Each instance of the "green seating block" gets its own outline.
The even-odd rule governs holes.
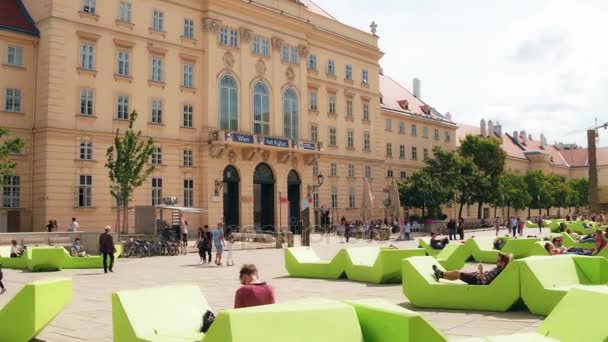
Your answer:
[[[321,260],[315,252],[309,247],[294,247],[286,249],[284,253],[285,261],[285,265],[289,275],[293,277],[306,278],[339,279],[344,275],[347,259],[346,253],[344,249],[338,252],[331,261]]]
[[[582,243],[577,242],[570,234],[566,233],[562,233],[560,236],[562,237],[562,242],[565,247],[572,247],[586,249],[593,249],[596,247],[595,246],[594,242]]]
[[[520,260],[521,295],[524,302],[532,313],[539,315],[549,315],[560,300],[574,287],[585,287],[589,288],[598,287],[606,288],[608,281],[608,262],[605,258],[597,257],[562,255],[557,256],[531,257]]]
[[[537,238],[519,238],[515,239],[508,239],[502,249],[501,252],[508,254],[513,254],[514,259],[519,259],[524,258],[531,255],[530,254],[531,249],[536,245],[536,243],[541,240]],[[495,258],[493,262],[497,261]]]
[[[511,342],[515,341],[522,342],[559,342],[559,340],[543,336],[537,333],[524,333],[518,334],[500,336],[469,338],[457,339],[451,341],[455,342]]]
[[[72,257],[68,251],[64,248],[64,256],[63,269],[99,269],[103,268],[103,263],[102,256]],[[122,253],[122,245],[116,245],[116,251],[114,254],[116,260]]]
[[[347,303],[351,305],[355,308],[363,336],[363,341],[368,342],[384,342],[388,341],[411,342],[425,341],[426,342],[440,342],[447,341],[446,337],[444,336],[434,328],[418,313],[408,310],[382,299],[367,299],[369,300],[348,301]]]
[[[414,257],[403,260],[403,279],[407,279],[403,284],[403,293],[415,306],[423,308],[457,309],[468,310],[497,311],[506,311],[513,306],[520,296],[519,264],[515,260],[489,285],[468,285],[461,281],[435,280],[432,269],[432,265],[438,265],[439,269],[444,270],[433,257]]]
[[[459,243],[455,242],[447,245],[436,257],[437,261],[447,270],[457,270],[463,267],[472,255],[469,245],[465,243]]]
[[[400,283],[402,278],[401,265],[401,260],[414,256],[425,256],[424,250],[420,249],[403,250],[391,248],[367,247],[357,247],[355,248],[347,248],[346,251],[347,260],[345,269],[348,280],[378,284],[391,283]]]
[[[270,342],[307,342],[311,341],[320,342],[364,342],[355,309],[349,305],[338,301],[321,299],[306,299],[296,301],[264,306],[227,310],[220,312],[211,328],[204,337],[203,342],[237,342],[248,341],[255,342],[259,341]],[[183,314],[178,316],[178,319],[182,318]]]
[[[567,222],[566,223],[567,227],[577,234],[586,235],[594,233],[596,230],[601,229],[601,227],[598,223],[590,221],[569,221]],[[590,226],[590,228],[586,228],[585,225]]]
[[[200,330],[203,315],[209,308],[207,301],[197,285],[177,285],[115,292],[112,296],[112,310],[114,342],[135,342],[152,341],[156,342],[201,341],[203,336]]]
[[[72,283],[71,279],[63,278],[55,278],[53,279],[46,279],[34,282],[28,284],[16,294],[14,298],[3,307],[0,311],[0,342],[28,342],[37,336],[72,300]]]
[[[26,255],[18,258],[10,258],[11,246],[0,246],[0,265],[2,265],[2,268],[15,269],[27,269],[28,260]]]
[[[424,249],[428,256],[436,256],[442,251],[431,247],[430,242],[430,238],[422,238],[418,240],[419,246],[420,248]]]
[[[500,252],[494,248],[494,243],[495,237],[474,237],[467,240],[466,243],[475,261],[483,263],[495,263]],[[509,238],[503,237],[504,240]]]
[[[33,272],[40,272],[59,271],[63,268],[64,256],[64,247],[57,247],[49,246],[47,247],[32,247],[28,248],[26,254],[28,260],[27,269]]]
[[[527,222],[526,220],[525,227],[528,228],[538,228],[538,223],[530,221],[529,219]]]

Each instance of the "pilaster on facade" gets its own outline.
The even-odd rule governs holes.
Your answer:
[[[213,34],[217,34],[219,30],[220,24],[221,26],[221,21],[213,18],[204,18],[203,17],[202,22],[203,31],[209,33]]]

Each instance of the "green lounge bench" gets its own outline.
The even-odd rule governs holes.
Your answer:
[[[506,311],[512,307],[520,297],[520,282],[518,261],[514,261],[489,285],[468,285],[461,281],[435,280],[432,269],[432,265],[438,265],[439,269],[444,270],[433,257],[413,257],[402,260],[403,270],[403,279],[407,279],[403,284],[403,293],[415,307],[426,308],[455,309],[489,311]]]
[[[576,241],[570,234],[566,233],[563,233],[559,235],[563,238],[562,239],[563,246],[568,247],[572,247],[586,249],[593,249],[596,247],[595,246],[594,242],[581,243]]]
[[[511,238],[507,239],[505,244],[500,251],[507,254],[513,254],[514,259],[519,259],[524,258],[530,256],[531,251],[540,239],[536,238]],[[492,262],[494,263],[496,260],[495,258]]]
[[[435,257],[436,256],[442,251],[431,247],[430,242],[430,238],[421,238],[417,240],[420,248],[424,249],[427,255]]]
[[[290,276],[294,277],[303,278],[340,279],[344,274],[347,262],[347,257],[344,249],[340,250],[330,261],[320,259],[311,247],[293,247],[284,250],[285,264],[286,268]]]
[[[442,250],[436,256],[437,261],[447,270],[456,270],[462,268],[471,257],[472,255],[469,245],[465,243],[454,242],[449,244]]]
[[[95,256],[75,257],[71,256],[69,252],[64,248],[64,256],[63,269],[98,269],[103,268],[103,263],[102,256]],[[116,260],[122,253],[122,245],[116,245],[116,251],[114,254]]]
[[[203,335],[200,331],[203,315],[209,306],[199,287],[195,285],[177,285],[115,292],[112,296],[112,314],[114,342],[181,342],[201,341]]]
[[[27,260],[27,270],[34,272],[39,272],[60,271],[63,267],[65,249],[62,247],[57,247],[47,246],[45,247],[32,247],[28,248],[26,254]]]
[[[28,263],[27,254],[17,258],[10,258],[11,246],[0,246],[0,265],[2,265],[2,268],[15,269],[26,269]]]
[[[571,229],[574,232],[578,234],[585,235],[591,234],[595,232],[597,230],[602,228],[598,223],[590,221],[567,221],[566,224],[567,228]],[[591,226],[591,228],[585,228],[585,225]]]
[[[465,241],[475,261],[483,263],[495,263],[500,252],[494,248],[494,241],[497,237],[473,237]],[[511,238],[504,237],[500,238],[509,240]]]
[[[46,279],[33,282],[26,285],[0,310],[0,342],[28,342],[37,336],[72,300],[72,280],[64,278],[56,278],[54,279]]]
[[[556,256],[532,257],[520,260],[521,295],[524,302],[532,313],[547,316],[568,291],[575,287],[597,287],[608,288],[608,260],[602,257],[577,256],[569,255],[559,255]]]
[[[421,249],[402,249],[371,247],[358,247],[354,248],[347,248],[346,253],[347,259],[345,271],[348,279],[354,281],[364,282],[377,284],[392,283],[400,283],[402,279],[401,264],[401,260],[414,256],[424,256],[425,252]]]

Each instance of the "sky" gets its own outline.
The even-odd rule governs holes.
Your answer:
[[[550,142],[576,143],[583,147],[587,146],[585,130],[594,126],[596,117],[600,125],[608,121],[608,19],[608,0],[515,0],[503,1],[463,0],[313,0],[341,22],[368,32],[372,19],[378,24],[379,45],[385,55],[381,62],[384,72],[410,89],[414,77],[421,79],[421,98],[441,112],[451,112],[454,121],[477,126],[482,118],[501,122],[504,133],[525,130],[537,140],[542,132]],[[608,131],[601,129],[600,134],[600,146],[608,146]]]

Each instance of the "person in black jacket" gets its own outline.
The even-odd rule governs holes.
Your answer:
[[[449,240],[457,240],[456,233],[456,223],[455,219],[451,218],[447,225]]]
[[[202,232],[200,237],[197,243],[197,247],[199,252],[200,264],[211,263],[212,235],[209,230],[209,226],[205,225]],[[208,256],[208,261],[206,260],[205,256]]]
[[[111,228],[110,226],[106,226],[104,230],[106,230],[100,236],[99,240],[100,248],[100,252],[102,255],[103,265],[104,269],[104,273],[107,273],[108,271],[113,272],[114,256],[116,249],[114,244],[112,235],[110,234]],[[107,261],[108,255],[110,259],[110,263],[108,268]]]

